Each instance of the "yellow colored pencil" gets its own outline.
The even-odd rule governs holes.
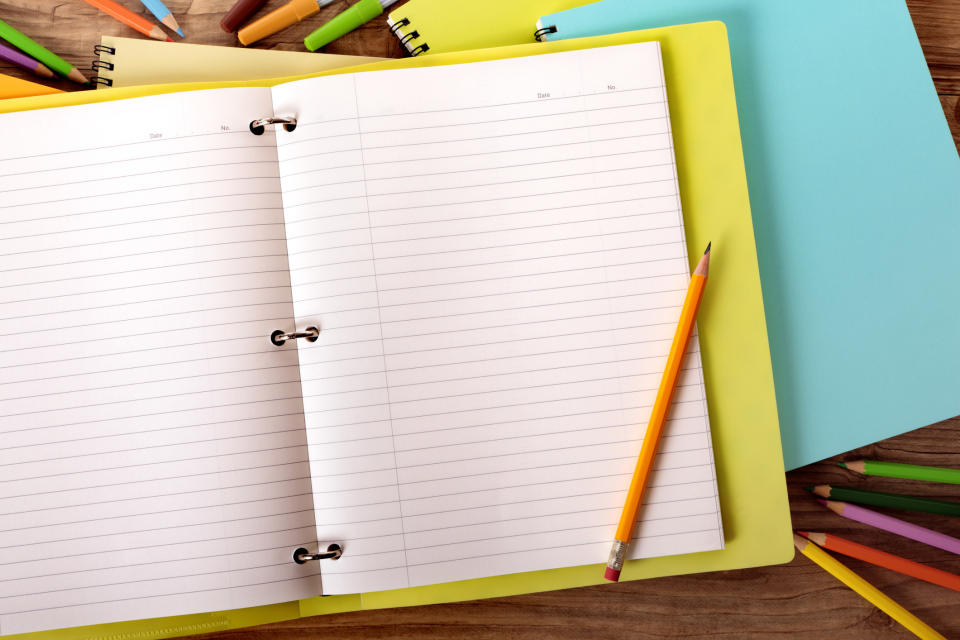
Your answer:
[[[904,627],[923,640],[946,640],[946,638],[889,597],[806,538],[795,534],[794,543],[798,550],[859,595],[888,615]]]
[[[707,280],[711,247],[709,243],[695,269],[690,281],[664,371],[643,440],[604,574],[605,579],[618,582],[625,559],[627,548],[635,526],[642,499],[653,465],[659,440],[668,414],[686,350],[695,325],[696,318]]]

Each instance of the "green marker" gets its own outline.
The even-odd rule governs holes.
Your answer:
[[[382,14],[385,9],[395,3],[398,0],[361,0],[314,31],[305,38],[304,42],[307,49],[311,51],[315,51],[359,27]]]
[[[70,79],[85,85],[88,81],[75,67],[20,32],[0,19],[0,37],[50,69]]]

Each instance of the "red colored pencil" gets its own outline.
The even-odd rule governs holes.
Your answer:
[[[106,13],[117,20],[124,23],[145,35],[154,39],[165,41],[173,41],[163,31],[160,27],[142,16],[137,14],[112,0],[84,0],[88,3]]]
[[[818,545],[828,550],[851,557],[909,576],[960,592],[960,576],[906,559],[868,546],[859,544],[831,534],[812,532],[797,531],[797,533],[809,539]]]

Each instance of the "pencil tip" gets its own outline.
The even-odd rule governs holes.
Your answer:
[[[806,538],[809,538],[809,532],[798,530],[796,530],[795,533],[802,536]]]
[[[711,250],[712,242],[713,241],[709,241],[706,250],[704,251],[704,255],[709,254]]]
[[[185,35],[182,29],[177,29],[176,32],[181,38],[185,37]]]
[[[174,40],[168,36],[166,38],[167,43],[168,42],[174,42]]]
[[[815,488],[815,486],[807,486],[802,488],[804,489],[804,490],[812,492]]]
[[[68,78],[72,80],[81,84],[88,84],[89,80],[78,70],[73,67],[67,75]]]
[[[836,463],[842,468],[847,469],[848,467],[846,463],[844,462],[840,462]]]

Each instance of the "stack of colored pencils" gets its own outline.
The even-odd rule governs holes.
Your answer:
[[[905,575],[960,592],[960,576],[826,533],[798,531],[794,544],[805,555],[920,638],[944,638],[940,634],[821,549],[858,559]],[[864,505],[960,517],[960,504],[936,500],[829,485],[820,485],[806,488],[818,497],[818,501],[838,515],[960,555],[960,539],[859,506]],[[863,474],[924,481],[960,484],[960,470],[864,460],[839,463],[841,467]]]
[[[112,0],[84,0],[119,21],[131,27],[150,38],[166,41],[172,41],[160,27],[149,20]],[[161,0],[141,0],[142,4],[154,15],[159,22],[175,32],[183,38],[184,34],[172,13]]]

